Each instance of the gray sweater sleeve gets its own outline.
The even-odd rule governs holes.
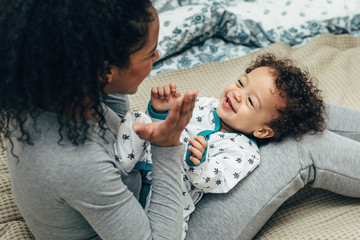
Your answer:
[[[129,228],[136,229],[132,236],[126,237],[122,234],[123,239],[181,239],[183,217],[182,208],[182,195],[181,182],[182,162],[186,148],[187,146],[183,145],[176,147],[159,147],[152,145],[151,150],[153,166],[152,173],[152,191],[149,208],[147,212],[147,217],[144,218],[144,213],[143,209],[138,210],[139,204],[136,202],[135,206],[129,208],[132,215],[124,226],[125,231]],[[145,226],[140,229],[133,226]],[[119,111],[114,111],[119,115]],[[125,96],[117,96],[121,98]]]
[[[152,180],[152,192],[148,212],[145,212],[134,195],[130,190],[132,183],[116,180],[116,172],[110,168],[98,174],[94,172],[102,169],[101,165],[86,172],[92,176],[91,180],[87,179],[88,182],[82,181],[81,186],[85,189],[90,189],[91,193],[81,193],[81,199],[77,198],[68,202],[73,207],[83,215],[91,226],[102,239],[180,239],[183,215],[182,210],[181,172],[182,160],[184,152],[184,145],[176,147],[159,148],[161,147],[152,146],[153,167]],[[132,180],[138,182],[139,178],[129,178]]]
[[[153,173],[152,174],[152,193],[148,213],[147,213],[150,221],[153,237],[153,239],[180,239],[181,237],[182,224],[183,220],[182,203],[181,176],[182,161],[184,153],[185,147],[186,146],[182,145],[179,147],[173,147],[163,148],[152,146]],[[169,156],[173,156],[170,159]]]

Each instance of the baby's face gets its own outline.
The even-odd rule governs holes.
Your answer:
[[[280,96],[278,91],[275,86],[275,78],[270,71],[273,70],[269,67],[258,67],[248,74],[241,77],[233,83],[227,86],[222,93],[220,97],[220,101],[217,112],[222,121],[221,131],[235,131],[253,135],[252,134],[257,130],[263,128],[269,124],[271,120],[279,116],[277,109],[284,106],[285,102]]]

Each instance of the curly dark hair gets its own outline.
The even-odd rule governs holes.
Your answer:
[[[103,137],[107,128],[104,116],[104,110],[100,103],[108,80],[106,76],[110,65],[114,65],[120,68],[125,68],[129,66],[130,55],[138,50],[145,44],[148,34],[148,23],[154,20],[150,10],[151,4],[150,0],[15,0],[0,0],[1,13],[0,18],[0,54],[1,58],[0,67],[0,130],[11,142],[9,126],[10,119],[22,133],[18,140],[32,145],[32,139],[24,123],[30,118],[36,119],[42,109],[51,110],[57,113],[59,125],[59,143],[65,138],[69,140],[75,145],[83,144],[88,138],[87,132],[90,126],[86,119],[85,114],[90,111],[99,119],[100,130],[98,135]]]
[[[259,67],[266,66],[272,68],[271,74],[275,75],[275,84],[280,93],[280,96],[285,99],[285,107],[277,109],[279,113],[279,117],[271,121],[269,125],[274,131],[275,135],[269,139],[256,139],[261,143],[265,143],[269,141],[279,141],[289,135],[293,135],[298,141],[305,133],[316,134],[322,132],[325,128],[325,105],[320,94],[321,92],[315,85],[316,79],[310,76],[310,74],[307,70],[303,70],[295,66],[293,62],[290,58],[277,58],[273,53],[265,53],[258,56],[250,65],[246,70],[246,73],[250,73],[253,70]]]

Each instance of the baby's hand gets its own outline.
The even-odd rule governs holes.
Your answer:
[[[157,112],[161,112],[166,111],[172,108],[173,104],[177,98],[181,97],[181,95],[177,89],[176,88],[176,84],[173,82],[171,82],[167,85],[161,86],[156,86],[152,87],[151,92],[151,105],[154,111]]]
[[[194,139],[189,139],[188,142],[192,145],[188,147],[189,151],[193,153],[192,154],[189,159],[190,159],[191,162],[196,165],[199,165],[201,160],[203,157],[205,150],[207,146],[207,142],[203,136],[195,136]]]
[[[194,108],[197,95],[197,90],[188,90],[183,97],[177,98],[171,111],[164,121],[160,122],[154,122],[147,124],[136,123],[132,125],[133,130],[137,133],[140,138],[144,140],[149,141],[154,145],[164,147],[176,146],[180,145],[180,138],[181,134],[186,126],[189,122],[191,118],[192,114]]]

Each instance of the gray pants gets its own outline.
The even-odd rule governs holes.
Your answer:
[[[322,135],[308,135],[298,142],[290,137],[280,143],[272,143],[260,148],[262,161],[258,168],[227,194],[206,194],[196,206],[196,210],[191,216],[186,239],[205,239],[209,240],[230,239],[252,239],[260,229],[272,215],[286,200],[308,184],[313,187],[325,189],[340,194],[353,197],[360,197],[360,111],[358,111],[332,104],[328,104],[328,117],[327,129]],[[118,113],[128,109],[126,97],[120,96],[122,106],[116,109]]]
[[[189,224],[188,239],[242,239],[252,239],[271,216],[284,202],[307,184],[313,187],[325,189],[343,195],[355,197],[360,197],[360,112],[329,103],[328,108],[328,118],[327,130],[321,135],[308,135],[298,142],[290,138],[280,143],[273,143],[260,148],[261,156],[261,162],[257,169],[228,193],[220,195],[210,194],[205,196],[196,206],[196,210],[191,216]]]

